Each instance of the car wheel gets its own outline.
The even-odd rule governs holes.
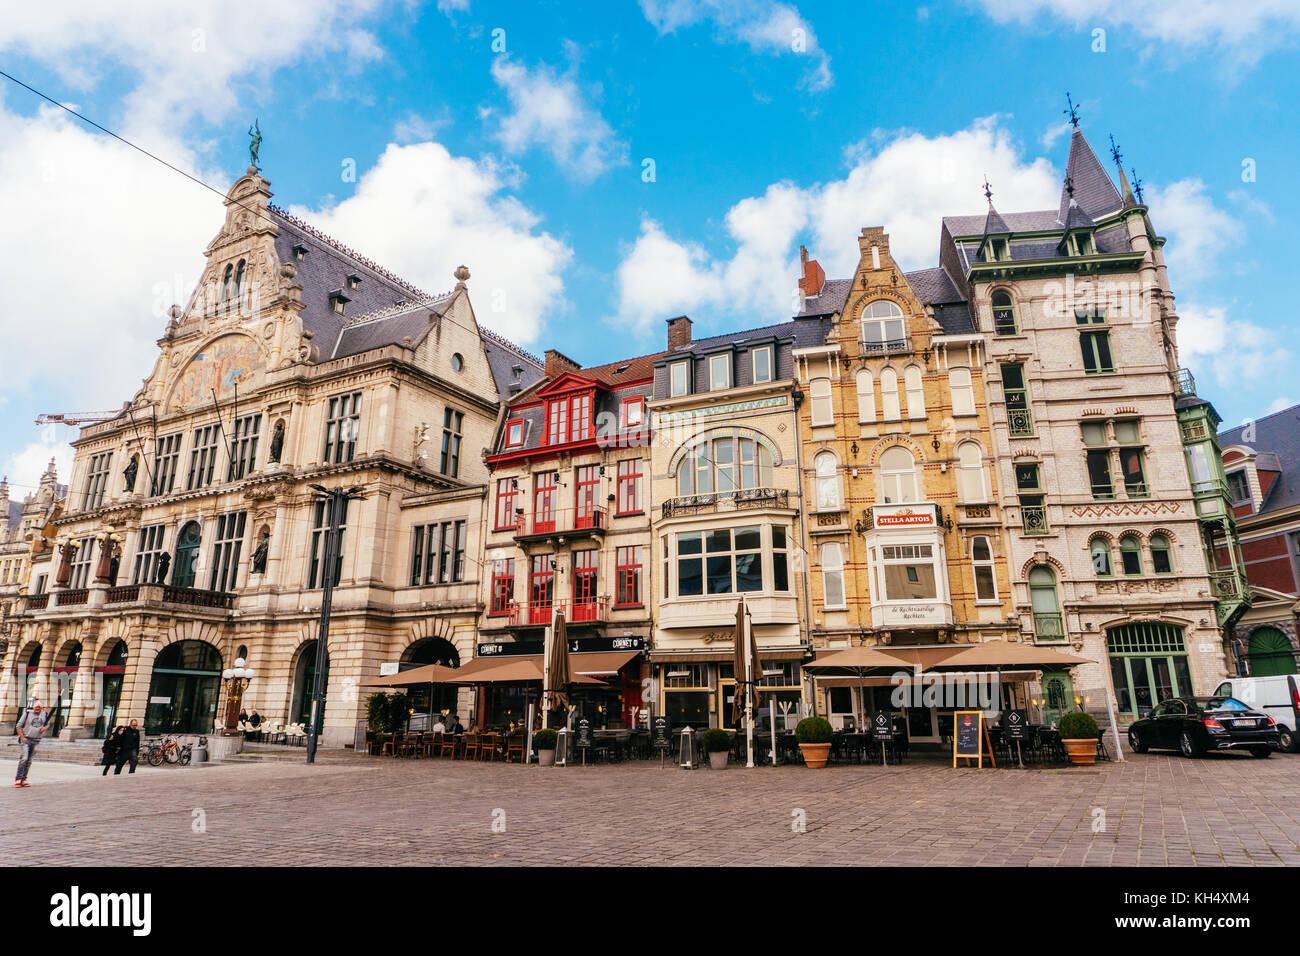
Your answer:
[[[1272,747],[1253,747],[1250,751],[1255,758],[1270,758],[1272,751]]]
[[[1278,749],[1283,752],[1292,753],[1296,751],[1294,734],[1291,730],[1283,726],[1279,726],[1279,740]]]
[[[1183,755],[1188,758],[1194,758],[1199,756],[1201,752],[1201,748],[1194,740],[1189,731],[1183,731],[1180,736],[1180,749]]]
[[[1141,741],[1140,737],[1135,730],[1130,730],[1128,736],[1129,743],[1130,747],[1134,752],[1139,754],[1146,753],[1148,749],[1147,745]]]

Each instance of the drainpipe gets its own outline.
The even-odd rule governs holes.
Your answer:
[[[796,380],[791,389],[791,396],[794,407],[794,417],[796,444],[795,467],[801,547],[805,556],[804,567],[801,575],[803,584],[804,606],[804,613],[800,622],[803,633],[803,643],[811,647],[810,626],[812,610],[808,577],[810,572],[811,561],[804,503],[805,499],[802,470],[802,441],[801,428],[798,410],[802,396],[798,389]],[[809,683],[810,713],[816,704],[815,692]]]

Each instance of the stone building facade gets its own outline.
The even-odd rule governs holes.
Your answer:
[[[66,722],[72,736],[101,732],[111,720],[141,719],[146,731],[208,732],[225,714],[224,669],[241,656],[257,673],[243,701],[273,723],[306,721],[322,592],[327,514],[313,487],[355,487],[361,496],[346,511],[334,593],[323,739],[326,744],[350,743],[365,700],[357,685],[387,664],[453,663],[472,656],[482,590],[480,564],[488,471],[484,458],[503,398],[541,376],[540,361],[477,326],[462,266],[450,292],[431,297],[271,204],[270,184],[252,167],[227,193],[224,223],[206,250],[207,267],[189,305],[173,307],[153,370],[117,418],[83,428],[76,442],[68,509],[54,520],[60,539],[60,562],[49,593],[24,597],[20,634],[4,663],[3,680],[18,680],[14,664],[39,651],[41,678],[72,660]],[[24,693],[9,687],[0,719],[13,720]]]
[[[808,399],[800,405],[801,460],[808,532],[812,641],[819,650],[860,646],[944,648],[1017,636],[1007,575],[998,490],[984,381],[984,343],[966,309],[941,268],[905,273],[891,256],[888,236],[879,227],[861,230],[859,265],[850,280],[827,281],[819,265],[803,253],[802,315],[820,315],[826,331],[823,343],[794,350],[797,378]],[[872,701],[872,681],[819,681],[818,710],[837,724],[887,706],[884,698]],[[933,708],[908,708],[910,739],[937,742],[945,718]]]

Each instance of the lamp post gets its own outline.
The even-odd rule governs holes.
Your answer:
[[[114,530],[112,526],[108,526],[99,537],[100,545],[100,556],[94,581],[95,584],[112,584],[112,562],[119,555],[123,537]]]
[[[71,571],[71,562],[81,545],[80,541],[61,535],[56,539],[55,544],[59,552],[61,560],[56,577],[56,587],[66,588],[70,585]]]
[[[234,661],[235,667],[223,669],[222,678],[226,683],[227,705],[225,724],[221,736],[233,736],[239,732],[237,727],[239,709],[244,693],[255,674],[254,670],[245,666],[245,658],[239,657]]]
[[[316,501],[324,504],[328,521],[321,573],[322,595],[309,723],[307,730],[306,756],[308,764],[314,764],[318,741],[318,730],[322,716],[321,711],[325,689],[325,674],[328,667],[328,635],[336,573],[340,564],[340,546],[341,526],[350,500],[363,498],[360,487],[328,489],[321,485],[311,485]]]

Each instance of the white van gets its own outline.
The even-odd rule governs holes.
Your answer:
[[[1222,682],[1214,692],[1215,696],[1230,696],[1271,716],[1277,724],[1279,732],[1279,751],[1295,753],[1300,749],[1296,734],[1300,721],[1300,690],[1297,685],[1297,675],[1283,675],[1262,677],[1237,677]]]

